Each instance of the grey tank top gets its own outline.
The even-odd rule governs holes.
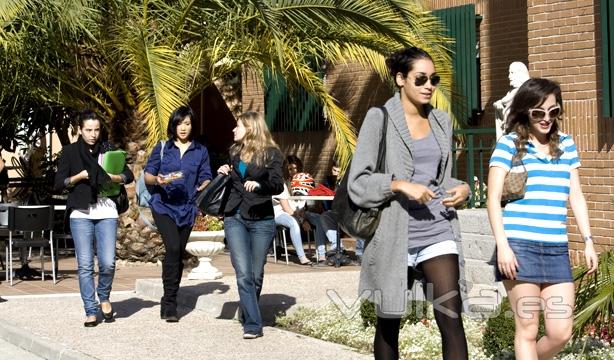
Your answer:
[[[445,195],[437,182],[438,171],[441,160],[441,154],[439,146],[431,130],[427,137],[417,140],[413,140],[414,150],[414,173],[410,182],[421,184],[426,186],[438,196],[425,204],[420,204],[414,200],[410,200],[408,209],[410,218],[408,232],[410,249],[422,247],[448,240],[455,240],[450,222],[447,207],[440,203]]]

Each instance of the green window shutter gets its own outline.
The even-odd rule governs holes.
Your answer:
[[[612,33],[614,30],[614,1],[608,0],[601,0],[601,8],[600,12],[602,44],[602,71],[603,93],[603,102],[602,106],[603,110],[603,116],[608,117],[614,117],[614,36]]]
[[[475,4],[435,10],[432,14],[439,18],[446,28],[448,36],[455,39],[452,56],[454,76],[453,77],[453,87],[458,95],[462,96],[461,102],[453,102],[453,112],[461,122],[468,124],[472,124],[477,113],[481,111],[478,79],[476,27],[476,22],[479,18],[475,12]]]
[[[267,68],[264,72],[265,98],[265,118],[267,125],[271,131],[284,132],[319,131],[326,129],[325,120],[323,114],[322,107],[314,97],[301,88],[290,91],[287,86],[284,78],[278,75],[273,74]]]

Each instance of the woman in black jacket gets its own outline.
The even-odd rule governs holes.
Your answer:
[[[84,305],[86,318],[83,326],[90,327],[96,326],[98,305],[96,298],[97,293],[103,317],[107,322],[113,321],[113,310],[109,300],[115,268],[115,246],[117,229],[119,196],[112,196],[106,185],[113,183],[125,184],[134,181],[133,173],[125,165],[122,173],[113,175],[108,173],[100,166],[103,154],[112,148],[108,143],[100,141],[101,121],[94,112],[88,110],[79,114],[79,139],[75,143],[65,146],[62,151],[55,179],[55,187],[57,191],[67,190],[68,194],[66,209],[66,217],[70,224],[70,228],[75,245],[75,251],[77,259],[80,291]],[[94,278],[94,242],[99,265],[99,281],[96,289]]]
[[[231,164],[220,166],[217,172],[231,176],[230,194],[224,210],[225,214],[224,224],[225,234],[230,250],[232,263],[235,270],[240,299],[241,319],[244,331],[243,339],[252,339],[262,336],[262,320],[258,304],[262,286],[267,253],[275,233],[275,226],[272,196],[283,192],[282,155],[271,135],[262,116],[255,112],[247,112],[240,115],[233,131],[235,144],[230,149]]]

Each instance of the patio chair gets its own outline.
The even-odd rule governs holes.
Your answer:
[[[44,264],[44,247],[49,246],[50,249],[52,274],[54,285],[56,282],[56,268],[53,243],[53,228],[54,224],[53,211],[53,207],[49,206],[21,206],[19,207],[9,207],[8,226],[9,233],[8,242],[6,245],[6,279],[8,279],[11,286],[13,285],[13,247],[40,247],[41,269],[41,279],[43,282],[45,277]],[[23,235],[20,237],[15,237],[19,233]]]
[[[276,228],[276,234],[273,240],[273,244],[274,258],[276,264],[277,262],[276,249],[276,245],[278,241],[283,243],[283,246],[285,254],[286,263],[288,266],[289,262],[289,257],[287,247],[287,238],[290,236],[288,228],[282,225],[277,225]]]
[[[275,264],[277,261],[277,252],[276,248],[277,243],[283,244],[284,251],[284,255],[286,260],[286,264],[289,265],[288,244],[288,240],[290,237],[290,229],[285,226],[281,225],[276,225],[276,234],[273,239],[273,253]],[[308,251],[309,253],[311,250],[311,239],[314,231],[313,230],[306,232],[307,237]],[[314,239],[314,250],[316,245]]]

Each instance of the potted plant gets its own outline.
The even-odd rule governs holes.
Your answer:
[[[195,224],[190,235],[186,249],[187,252],[197,257],[199,261],[199,265],[193,269],[188,275],[188,280],[214,280],[222,277],[222,273],[218,269],[211,265],[211,258],[221,252],[224,248],[224,241],[223,221],[216,217],[208,215],[200,215],[196,217]]]

